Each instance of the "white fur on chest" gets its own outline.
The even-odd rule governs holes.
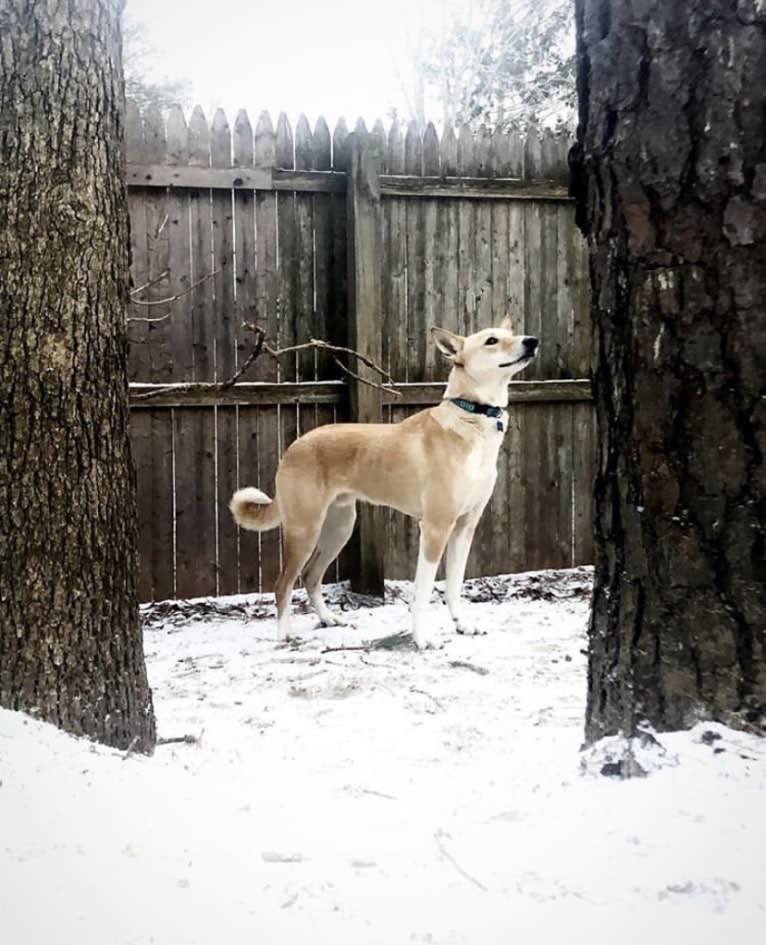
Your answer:
[[[479,502],[483,503],[491,492],[497,476],[497,461],[508,420],[507,412],[503,412],[501,420],[503,431],[497,429],[498,419],[483,417],[474,419],[479,421],[475,428],[470,451],[465,458],[461,472],[463,481],[464,497],[461,512],[465,513]]]

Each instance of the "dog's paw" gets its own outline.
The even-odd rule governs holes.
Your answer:
[[[342,616],[332,611],[327,610],[319,617],[320,623],[323,627],[340,626],[351,626],[350,622]]]
[[[472,624],[468,623],[463,620],[455,621],[455,629],[458,634],[469,636],[476,636],[487,635],[487,630],[479,628]]]
[[[416,636],[415,641],[417,649],[421,651],[430,650],[439,650],[444,648],[444,641],[432,638],[422,638],[418,639]]]

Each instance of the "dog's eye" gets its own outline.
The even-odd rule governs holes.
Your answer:
[[[485,341],[485,345],[489,346],[490,345],[495,345],[498,343],[498,339],[496,337],[492,336]]]

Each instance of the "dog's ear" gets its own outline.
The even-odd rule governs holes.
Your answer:
[[[431,329],[431,334],[434,342],[439,350],[453,361],[462,352],[465,340],[462,336],[456,334],[444,328],[434,326]]]
[[[498,327],[505,330],[512,330],[512,321],[510,315],[506,315],[503,319]]]

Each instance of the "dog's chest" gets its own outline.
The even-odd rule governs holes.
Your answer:
[[[491,420],[492,429],[488,429],[475,438],[465,458],[463,469],[463,474],[466,490],[474,494],[478,493],[495,480],[498,454],[503,438],[503,433],[495,429],[496,421]],[[503,429],[507,423],[507,415],[503,414]]]

